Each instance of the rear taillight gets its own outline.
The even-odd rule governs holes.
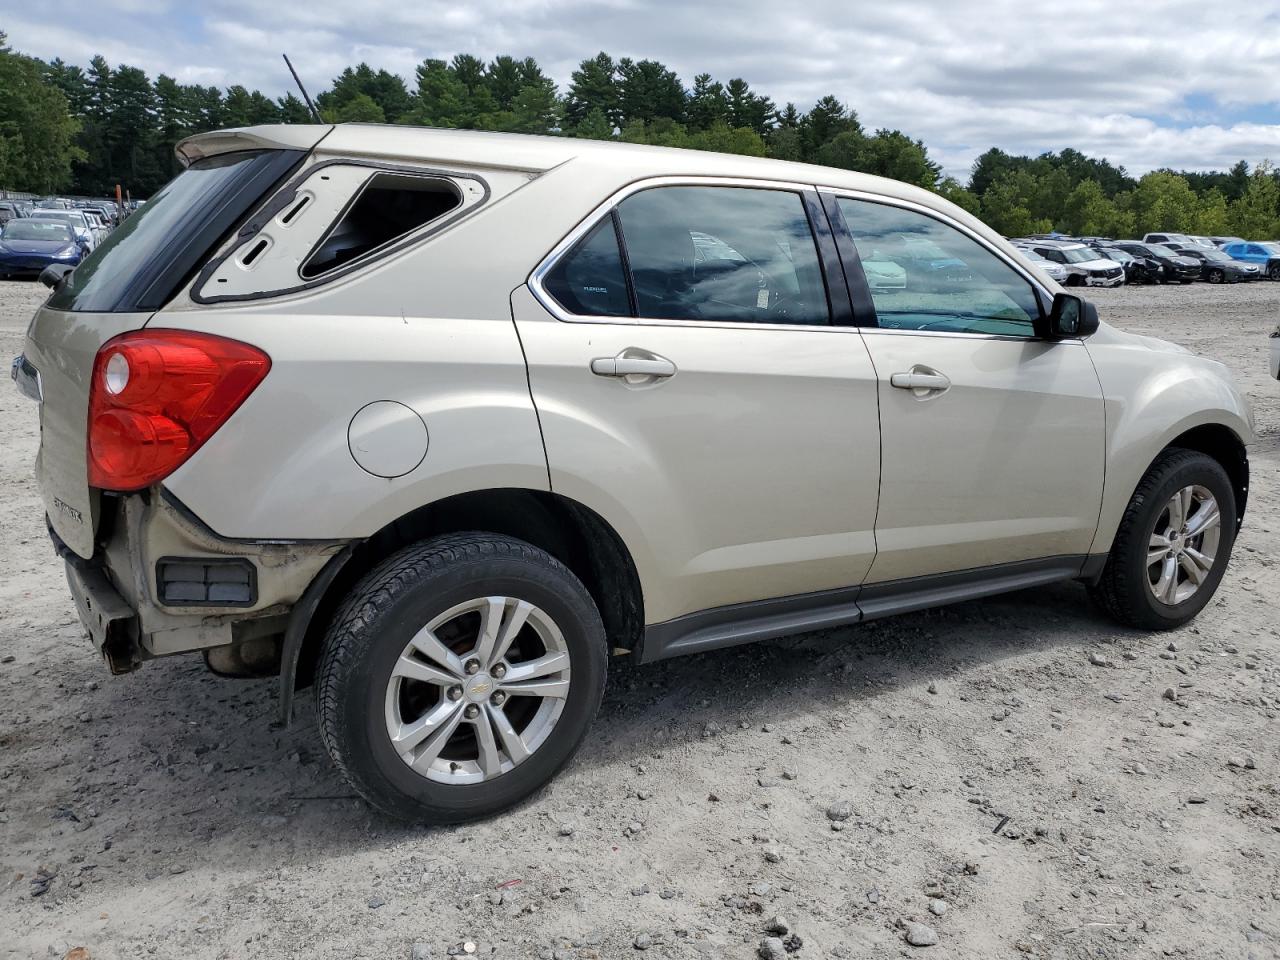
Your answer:
[[[88,437],[88,482],[91,487],[116,491],[139,490],[169,475],[200,447],[219,428],[258,385],[270,370],[270,358],[259,349],[244,343],[207,334],[175,330],[149,329],[123,334],[103,344],[95,359],[89,398]]]

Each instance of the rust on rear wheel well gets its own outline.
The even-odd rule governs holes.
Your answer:
[[[523,489],[495,489],[458,495],[419,508],[392,522],[358,545],[325,591],[302,636],[294,677],[282,676],[282,684],[289,689],[283,700],[292,700],[292,689],[310,686],[320,655],[323,638],[336,607],[363,575],[400,548],[439,535],[472,530],[511,536],[543,549],[568,567],[584,584],[599,610],[611,648],[633,649],[638,645],[644,628],[643,602],[637,569],[624,543],[610,525],[591,509],[556,494]],[[289,670],[289,657],[285,657],[284,669]]]

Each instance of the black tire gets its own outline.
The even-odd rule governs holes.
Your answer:
[[[1280,281],[1280,263],[1273,263],[1268,267],[1267,274],[1268,278],[1274,281]]]
[[[600,705],[607,671],[607,646],[603,624],[593,600],[578,578],[555,558],[528,543],[500,535],[476,532],[442,536],[402,549],[359,580],[335,614],[327,632],[315,682],[320,735],[335,765],[367,801],[388,815],[414,822],[444,824],[481,818],[509,808],[546,784],[577,750]],[[468,599],[501,596],[524,600],[545,611],[562,633],[570,657],[571,683],[564,707],[546,740],[523,761],[495,778],[471,784],[440,783],[419,774],[399,757],[388,734],[384,708],[392,669],[411,637],[434,617]]]
[[[1236,532],[1236,504],[1233,484],[1220,464],[1204,453],[1170,447],[1155,461],[1136,489],[1124,513],[1114,543],[1099,581],[1088,589],[1097,604],[1122,625],[1149,630],[1168,630],[1189,622],[1212,599],[1227,567]],[[1174,606],[1157,601],[1150,585],[1147,563],[1150,537],[1173,493],[1189,485],[1199,485],[1211,491],[1218,504],[1221,517],[1219,542],[1208,575],[1194,594]]]
[[[1206,280],[1210,283],[1217,284],[1223,283],[1226,279],[1225,272],[1220,269],[1209,270],[1206,276]]]

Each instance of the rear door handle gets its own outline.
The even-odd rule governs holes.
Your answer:
[[[591,361],[590,366],[591,371],[598,376],[611,377],[642,376],[656,378],[667,378],[675,375],[677,371],[676,365],[666,358],[655,356],[647,358],[626,355],[625,351],[612,358],[596,358]]]
[[[920,365],[916,365],[908,372],[895,373],[891,375],[890,382],[893,387],[901,389],[911,390],[917,397],[944,392],[952,385],[948,377],[930,368]]]

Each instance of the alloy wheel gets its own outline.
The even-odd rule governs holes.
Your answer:
[[[547,739],[563,711],[571,681],[571,661],[563,633],[547,613],[526,601],[509,597],[481,597],[456,605],[434,618],[416,633],[398,657],[387,685],[385,700],[386,730],[393,747],[405,764],[427,779],[448,784],[477,783],[499,777],[530,757]]]
[[[1156,600],[1166,605],[1173,606],[1190,599],[1207,579],[1216,559],[1221,535],[1221,513],[1217,501],[1208,489],[1198,484],[1182,488],[1174,493],[1157,518],[1149,540],[1147,563],[1148,584]]]

